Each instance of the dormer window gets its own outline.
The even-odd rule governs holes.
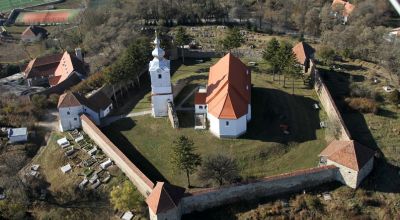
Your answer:
[[[160,74],[158,74],[158,79],[161,79],[162,77],[162,75]]]

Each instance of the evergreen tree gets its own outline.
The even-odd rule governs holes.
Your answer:
[[[275,79],[275,73],[277,72],[278,68],[277,52],[279,51],[280,47],[279,41],[274,37],[268,43],[266,48],[264,49],[263,54],[263,58],[270,66],[273,73],[273,79]]]
[[[188,137],[181,135],[175,142],[174,140],[174,145],[175,145],[173,149],[172,162],[173,164],[177,169],[182,170],[186,173],[188,183],[188,187],[190,187],[190,175],[194,173],[197,169],[197,167],[201,165],[201,159],[200,155],[195,153],[196,148],[193,146],[194,144],[192,140],[191,141]]]
[[[182,63],[184,63],[184,45],[189,44],[191,39],[190,36],[191,35],[188,35],[185,28],[181,27],[179,27],[175,36],[175,42],[180,48],[181,46],[182,56]]]
[[[234,28],[229,29],[228,33],[221,43],[222,43],[224,49],[230,51],[233,49],[240,47],[245,41],[241,33],[240,32],[239,28],[236,27]]]

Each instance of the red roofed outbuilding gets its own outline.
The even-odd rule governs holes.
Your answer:
[[[177,219],[178,216],[180,216],[180,203],[179,205],[181,199],[184,195],[185,189],[181,187],[176,186],[163,182],[157,182],[156,186],[146,200],[147,205],[148,204],[150,215],[150,219],[154,220],[157,219]]]
[[[349,141],[342,141],[334,140],[319,154],[320,158],[320,162],[324,165],[334,165],[339,168],[340,175],[338,179],[345,184],[353,188],[357,188],[364,178],[372,171],[373,167],[374,156],[375,152],[371,149],[362,145],[357,142],[353,140]]]
[[[81,123],[80,116],[84,114],[88,115],[97,125],[101,125],[101,119],[107,116],[111,112],[112,108],[112,100],[107,97],[103,92],[97,91],[90,96],[86,97],[77,93],[69,92],[64,93],[60,96],[58,104],[59,118],[60,122],[59,123],[60,131],[64,131],[73,130],[81,127]]]

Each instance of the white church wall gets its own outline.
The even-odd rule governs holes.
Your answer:
[[[207,114],[208,119],[209,121],[209,125],[210,125],[209,129],[211,133],[218,137],[220,136],[220,124],[219,119],[210,114]]]
[[[250,121],[252,117],[251,110],[251,104],[248,104],[248,109],[247,118],[246,118],[248,122]]]
[[[173,98],[172,94],[167,94],[169,95],[156,95],[152,96],[152,113],[154,117],[163,117],[168,116],[168,100],[173,100]]]
[[[214,134],[215,136],[220,137],[237,137],[246,132],[247,128],[247,115],[245,115],[240,118],[235,120],[219,119],[214,116],[210,114],[208,114],[208,119],[210,123],[210,132]]]
[[[219,121],[220,125],[220,137],[237,137],[246,132],[247,128],[247,115],[244,115],[238,119],[230,120],[220,119]]]

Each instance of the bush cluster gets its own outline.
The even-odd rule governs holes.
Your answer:
[[[376,114],[378,111],[378,107],[379,107],[376,101],[372,99],[368,98],[346,98],[345,100],[348,105],[351,109],[359,111],[363,113],[372,113]]]

